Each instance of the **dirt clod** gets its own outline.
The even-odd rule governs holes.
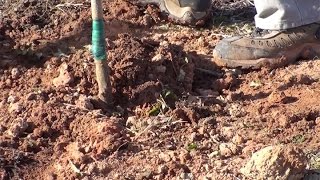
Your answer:
[[[74,78],[73,76],[68,69],[69,69],[69,68],[68,64],[64,63],[59,67],[59,76],[53,79],[53,85],[57,87],[61,86],[65,86],[68,85],[68,84],[73,82]]]
[[[296,147],[290,146],[279,145],[277,146],[269,146],[254,153],[248,163],[241,169],[241,173],[242,173],[247,177],[257,179],[298,179],[302,177],[302,174],[306,167],[306,159],[305,155],[302,150]]]

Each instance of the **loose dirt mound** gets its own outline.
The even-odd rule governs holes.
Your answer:
[[[72,2],[58,1],[42,2],[26,0],[5,4],[0,8],[4,12],[0,24],[0,85],[1,89],[0,96],[0,149],[0,177],[4,179],[114,179],[142,179],[205,178],[220,179],[243,178],[239,170],[254,152],[266,146],[277,144],[296,144],[304,148],[304,152],[316,160],[319,145],[320,109],[319,73],[320,61],[316,60],[304,62],[280,69],[243,72],[239,70],[219,69],[211,62],[210,55],[215,45],[221,38],[221,32],[216,29],[197,29],[178,26],[166,21],[166,17],[154,5],[144,6],[137,5],[136,1],[116,0],[105,2],[104,9],[106,24],[107,46],[115,106],[107,112],[95,108],[91,98],[98,93],[94,73],[94,63],[90,53],[90,38],[91,34],[90,9],[88,2]],[[238,15],[242,17],[240,9],[233,11],[233,7],[240,7],[239,3],[219,1],[214,4],[227,4],[231,7],[225,10],[221,7],[214,12],[222,11],[231,16]],[[312,161],[311,168],[320,168],[316,161]]]

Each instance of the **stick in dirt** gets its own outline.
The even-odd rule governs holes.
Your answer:
[[[98,98],[105,103],[109,104],[112,103],[112,93],[110,80],[109,75],[109,68],[107,63],[106,46],[104,26],[103,12],[102,5],[102,0],[91,0],[92,23],[92,53],[94,58],[96,71],[96,75],[99,91]]]

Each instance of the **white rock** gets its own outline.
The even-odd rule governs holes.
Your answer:
[[[10,95],[7,100],[8,103],[15,103],[19,100],[18,99],[16,96]]]
[[[28,125],[28,124],[25,119],[21,118],[17,118],[17,119],[13,121],[9,129],[8,130],[8,134],[11,136],[16,137],[20,135],[27,129]]]
[[[288,179],[292,180],[301,179],[303,171],[304,171],[307,165],[307,159],[305,155],[302,150],[296,147],[290,146],[279,145],[277,146],[269,146],[258,151],[254,153],[249,161],[240,171],[244,175],[249,178],[256,179],[277,180],[284,179]]]
[[[18,103],[13,103],[11,104],[10,104],[8,109],[9,113],[15,113],[13,112],[17,113],[21,113],[23,109],[22,105]]]
[[[164,56],[162,54],[158,54],[156,55],[152,58],[152,62],[163,62],[164,60]]]
[[[20,70],[17,68],[12,68],[11,73],[11,75],[13,79],[17,79],[20,75]]]

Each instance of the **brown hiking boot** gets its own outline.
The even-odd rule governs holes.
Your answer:
[[[211,0],[141,0],[138,2],[145,4],[154,4],[158,5],[161,11],[167,13],[170,19],[171,19],[177,23],[187,25],[203,25],[205,21],[209,16],[212,5]]]
[[[233,68],[237,67],[246,68],[252,68],[257,69],[263,67],[268,67],[272,68],[284,66],[295,61],[300,58],[308,59],[312,59],[316,57],[320,57],[320,24],[315,23],[307,25],[282,31],[258,30],[256,34],[252,37],[236,37],[223,39],[218,43],[213,52],[214,61],[220,66],[224,66]]]

